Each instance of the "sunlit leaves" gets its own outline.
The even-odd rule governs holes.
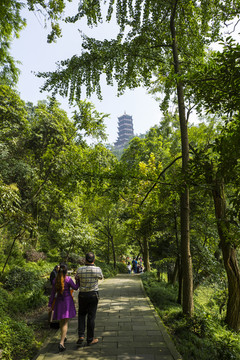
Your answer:
[[[232,114],[239,111],[240,95],[240,60],[239,62],[240,54],[240,45],[236,43],[230,38],[228,37],[222,51],[212,52],[204,65],[200,67],[194,75],[194,78],[191,80],[194,91],[194,95],[196,102],[205,107],[209,111],[213,112],[220,111],[228,114]]]
[[[27,114],[24,103],[16,93],[7,86],[3,85],[0,88],[0,132],[1,130],[0,136],[2,140],[7,143],[14,142],[14,139],[17,139],[19,135],[19,131],[23,133],[27,131],[28,126],[26,118]]]
[[[79,132],[79,138],[87,136],[91,136],[100,139],[106,139],[105,128],[104,120],[110,115],[107,114],[99,113],[94,107],[92,103],[85,100],[85,101],[77,101],[78,110],[74,112],[73,120],[76,127]]]
[[[111,171],[111,167],[114,162],[113,156],[104,146],[88,147],[84,141],[84,135],[104,137],[104,123],[105,115],[97,112],[90,103],[84,102],[78,107],[83,112],[76,112],[74,120],[70,120],[54,99],[39,102],[36,107],[31,104],[26,106],[16,93],[6,86],[1,86],[0,91],[0,146],[1,174],[2,178],[0,186],[1,197],[0,210],[0,226],[7,227],[12,218],[14,222],[14,229],[25,229],[27,234],[31,234],[32,241],[38,237],[42,246],[47,250],[49,246],[63,247],[64,241],[68,241],[70,248],[75,242],[90,245],[94,242],[94,230],[89,223],[86,216],[84,224],[82,208],[83,204],[79,199],[79,194],[90,195],[97,191],[106,193],[108,186],[104,184]],[[78,130],[82,132],[82,140],[78,139]],[[64,239],[63,233],[68,239]],[[68,219],[63,223],[64,218]],[[71,211],[73,215],[71,220]]]
[[[76,253],[83,253],[87,252],[89,248],[92,248],[96,236],[94,227],[88,222],[86,215],[84,216],[82,209],[82,203],[83,199],[78,196],[76,196],[70,200],[66,200],[63,205],[62,217],[57,220],[56,224],[58,227],[59,241],[58,246],[67,253],[71,252]]]
[[[14,215],[18,212],[20,208],[21,200],[19,194],[19,190],[16,185],[17,184],[12,184],[8,185],[4,184],[4,183],[0,177],[0,223],[4,222],[5,221],[9,221],[13,215]]]
[[[24,1],[14,0],[1,0],[0,5],[0,84],[15,85],[18,79],[19,71],[16,62],[11,55],[10,48],[11,43],[14,37],[18,37],[21,31],[27,24],[20,11],[27,7],[29,11],[36,11],[44,18],[46,23],[50,22],[52,30],[48,37],[48,42],[52,42],[56,40],[57,37],[61,36],[61,31],[59,23],[68,0],[50,0],[46,1],[42,0],[28,0]]]
[[[14,36],[18,37],[20,32],[25,25],[25,20],[21,17],[20,12],[23,4],[18,1],[12,0],[2,0],[0,3],[0,79],[1,83],[9,84],[16,83],[18,76],[18,72],[15,64],[13,59],[10,54],[10,44]]]

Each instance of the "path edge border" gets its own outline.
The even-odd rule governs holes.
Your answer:
[[[175,346],[174,342],[171,337],[167,329],[161,319],[154,306],[146,292],[145,288],[144,287],[142,279],[140,277],[141,286],[144,293],[151,309],[154,311],[154,316],[162,333],[164,340],[165,341],[170,352],[174,359],[175,360],[181,360],[183,359],[179,352],[177,350]]]

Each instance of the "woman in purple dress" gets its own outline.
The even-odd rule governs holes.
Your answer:
[[[65,264],[61,264],[57,276],[53,281],[53,285],[49,302],[48,306],[52,308],[55,299],[54,309],[53,320],[59,320],[60,324],[61,335],[61,339],[60,343],[58,347],[60,352],[65,350],[64,342],[66,338],[68,327],[68,322],[69,318],[74,318],[76,315],[76,311],[73,299],[71,292],[71,288],[77,290],[80,284],[75,284],[73,280],[67,275],[67,267]]]

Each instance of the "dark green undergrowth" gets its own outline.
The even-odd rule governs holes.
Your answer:
[[[25,320],[35,312],[41,311],[42,308],[46,311],[49,295],[49,276],[56,263],[50,263],[43,260],[35,262],[22,262],[22,266],[14,266],[7,271],[1,278],[0,289],[0,355],[1,360],[31,360],[40,348],[48,333],[45,329],[41,331],[41,323],[36,322],[35,324],[28,325]],[[112,277],[121,272],[127,272],[126,264],[118,264],[115,270],[112,264],[109,265],[102,261],[97,260],[96,265],[101,267],[105,278]],[[76,263],[72,268],[72,262],[68,267],[75,269],[80,265]]]
[[[184,360],[240,360],[240,335],[228,329],[224,322],[224,313],[220,315],[218,303],[219,299],[212,290],[210,286],[199,288],[194,297],[195,310],[193,318],[189,319],[183,315],[181,307],[176,301],[177,297],[177,287],[165,282],[158,282],[154,273],[143,273],[142,278],[145,290],[163,321],[171,336],[174,341],[177,348]],[[210,296],[203,304],[202,300],[206,293]]]
[[[95,265],[100,267],[102,270],[105,279],[106,278],[113,277],[117,275],[119,273],[127,273],[127,268],[125,264],[123,263],[118,263],[117,262],[115,270],[113,264],[106,264],[104,261],[96,260]]]
[[[34,264],[28,264],[25,268],[16,266],[9,270],[1,279],[0,294],[0,348],[2,351],[2,355],[1,359],[12,360],[31,360],[41,344],[41,343],[36,340],[35,335],[34,328],[27,325],[23,319],[24,315],[46,304],[48,298],[45,294],[44,286],[46,282],[44,275],[44,266],[46,272],[50,268],[42,263],[37,266],[35,262]]]

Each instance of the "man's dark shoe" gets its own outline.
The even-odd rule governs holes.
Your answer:
[[[94,345],[98,343],[98,339],[96,338],[95,337],[92,341],[87,343],[88,346]]]
[[[78,339],[76,344],[79,346],[81,346],[82,345],[84,341],[84,337],[79,337],[79,339]]]

